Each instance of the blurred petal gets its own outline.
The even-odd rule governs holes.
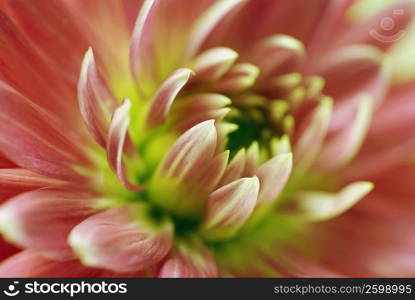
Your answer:
[[[0,202],[4,201],[11,197],[23,192],[36,189],[43,187],[53,186],[60,185],[64,184],[64,182],[46,177],[37,174],[27,170],[18,168],[11,169],[0,169]]]
[[[83,177],[76,172],[73,168],[78,165],[86,165],[88,161],[83,152],[81,146],[75,145],[72,140],[77,140],[74,136],[71,140],[71,134],[65,130],[59,120],[54,119],[40,107],[36,105],[5,84],[0,82],[0,96],[2,109],[0,113],[0,146],[4,154],[10,159],[20,166],[43,175],[66,180],[82,180]]]
[[[41,252],[50,257],[57,259],[67,259],[72,257],[72,252],[66,241],[68,235],[72,228],[96,211],[94,205],[97,203],[91,199],[91,195],[85,193],[66,190],[48,189],[42,189],[21,194],[4,203],[0,209],[0,230],[8,240],[22,247],[27,247]]]
[[[163,219],[157,223],[150,218],[148,209],[144,206],[140,205],[130,205],[111,209],[95,215],[87,219],[74,228],[70,234],[68,239],[69,243],[85,266],[98,267],[123,273],[140,271],[157,263],[163,259],[169,252],[171,245],[173,233],[172,225],[169,220]]]
[[[78,260],[64,261],[65,262],[52,260],[42,256],[38,252],[30,250],[25,250],[11,257],[0,264],[0,277],[13,278],[65,278],[91,278],[102,277],[106,278],[115,277],[143,277],[144,274],[139,273],[119,274],[106,271],[107,270],[89,268],[81,264]]]
[[[373,188],[373,184],[369,182],[356,182],[347,186],[336,194],[307,191],[304,195],[298,196],[297,202],[300,215],[304,218],[315,221],[322,221],[336,217],[352,207],[356,203],[368,194]]]
[[[163,278],[195,278],[218,277],[218,271],[214,259],[207,248],[199,241],[195,240],[190,242],[186,241],[180,241],[172,250],[166,261],[163,264],[159,273],[158,277]]]

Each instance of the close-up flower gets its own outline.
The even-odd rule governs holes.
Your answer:
[[[395,51],[409,31],[415,8],[414,1],[393,1],[366,17],[357,14],[358,0],[0,0],[0,277],[415,277],[415,240],[412,234],[415,220],[415,75],[401,78]],[[413,52],[413,48],[401,47],[404,53]]]

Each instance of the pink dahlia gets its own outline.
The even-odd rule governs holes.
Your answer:
[[[393,40],[379,38],[389,34],[391,19],[396,30],[404,30],[414,13],[410,2],[403,2],[368,20],[355,23],[346,17],[353,0],[201,0],[197,1],[179,0],[90,0],[2,0],[0,4],[0,154],[0,231],[7,242],[2,241],[0,275],[8,277],[76,277],[141,276],[170,277],[261,276],[415,276],[414,206],[415,102],[415,81],[393,86],[387,57]],[[401,11],[390,19],[390,11]]]

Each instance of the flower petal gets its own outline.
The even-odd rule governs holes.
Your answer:
[[[212,81],[216,80],[222,77],[230,68],[236,60],[238,58],[238,54],[233,50],[229,48],[222,47],[218,47],[207,50],[199,55],[195,60],[192,68],[197,76],[192,80],[199,81],[203,81],[207,80]]]
[[[5,156],[20,166],[45,176],[66,180],[70,180],[85,181],[85,178],[77,173],[74,169],[75,166],[89,166],[89,160],[83,150],[84,145],[80,145],[79,140],[80,136],[74,136],[64,128],[60,120],[55,119],[49,114],[13,89],[0,81],[0,99],[2,108],[0,114],[0,147]],[[73,141],[77,141],[76,145]]]
[[[260,71],[258,67],[252,64],[244,63],[240,63],[231,68],[219,81],[215,83],[213,89],[222,93],[236,93],[244,90],[249,88],[254,85],[260,73]]]
[[[326,136],[328,129],[331,116],[332,106],[332,99],[328,97],[324,97],[321,101],[317,108],[315,108],[308,121],[304,122],[304,125],[299,129],[298,138],[294,146],[294,154],[297,168],[307,168],[314,160],[321,148],[323,140]]]
[[[66,239],[69,233],[73,227],[96,211],[94,205],[97,203],[91,199],[91,195],[81,192],[75,192],[66,190],[50,189],[39,189],[41,190],[32,191],[21,194],[4,203],[0,209],[0,230],[8,240],[22,247],[29,247],[32,249],[40,251],[46,255],[59,259],[67,259],[72,257],[72,252],[67,244]]]
[[[141,7],[141,10],[137,18],[134,28],[132,36],[132,40],[130,48],[130,67],[133,74],[136,79],[137,79],[140,73],[139,69],[141,61],[145,62],[144,58],[145,58],[144,54],[147,50],[145,48],[146,44],[144,40],[146,33],[145,28],[150,20],[150,15],[155,7],[157,0],[146,0]]]
[[[15,168],[11,169],[3,169],[3,167],[0,171],[0,202],[18,194],[27,191],[37,189],[42,187],[55,186],[64,184],[65,182],[45,177],[24,169]]]
[[[258,198],[258,205],[266,203],[273,203],[281,192],[287,182],[292,170],[292,153],[286,154],[280,154],[271,159],[263,164],[257,169],[256,174],[260,181],[260,190]]]
[[[297,203],[300,216],[309,220],[318,221],[323,221],[338,216],[350,208],[369,193],[374,187],[372,183],[368,182],[355,182],[345,187],[339,192],[335,194],[320,192],[307,192],[302,195],[298,196]]]
[[[353,159],[363,142],[368,130],[371,120],[373,109],[373,100],[369,97],[364,95],[359,97],[361,100],[357,104],[357,110],[355,118],[352,123],[341,131],[326,144],[320,154],[319,160],[316,163],[319,169],[330,170],[343,166]]]
[[[130,122],[130,112],[131,104],[129,100],[125,99],[120,107],[117,108],[114,113],[112,118],[111,123],[109,130],[107,148],[107,155],[109,164],[116,173],[121,183],[128,189],[134,191],[138,191],[142,189],[142,187],[138,185],[133,184],[128,180],[124,165],[123,159],[124,149],[126,144],[129,143],[128,129]]]
[[[155,126],[159,125],[163,123],[167,117],[170,110],[172,104],[175,99],[180,91],[187,82],[192,74],[192,70],[182,68],[184,69],[179,69],[174,72],[163,82],[161,86],[152,100],[149,113],[148,112],[147,123],[151,126]]]
[[[241,177],[243,170],[244,172],[245,164],[245,150],[244,148],[238,151],[238,152],[227,167],[222,177],[219,185],[222,186],[227,184]]]
[[[152,220],[150,214],[149,209],[143,205],[134,205],[125,206],[111,209],[95,215],[87,219],[74,228],[69,236],[68,241],[71,246],[79,257],[83,264],[93,267],[98,267],[111,270],[117,272],[135,272],[145,269],[154,265],[163,259],[168,253],[171,246],[173,234],[173,227],[168,219],[163,219],[158,222]]]
[[[105,148],[106,144],[109,125],[112,112],[115,108],[116,102],[112,94],[103,78],[99,72],[96,65],[93,53],[91,48],[89,48],[85,55],[78,84],[78,99],[81,113],[86,124],[91,134],[99,144]]]
[[[217,135],[214,120],[209,120],[198,124],[187,131],[173,144],[169,152],[165,156],[160,166],[160,175],[167,176],[178,177],[182,178],[198,170],[211,160],[215,153],[217,141]]]
[[[228,161],[229,155],[229,151],[225,151],[212,159],[204,168],[199,170],[199,172],[190,174],[185,180],[190,186],[189,192],[199,193],[202,194],[211,192],[215,187],[218,183],[222,176],[225,170]]]
[[[163,278],[197,278],[218,277],[218,271],[214,259],[207,248],[198,240],[193,240],[191,241],[179,241],[172,250],[167,259],[163,264],[160,270],[158,277]]]
[[[196,22],[193,26],[191,30],[189,39],[188,43],[188,47],[186,51],[186,57],[190,58],[196,54],[208,36],[219,22],[223,19],[223,17],[233,10],[236,6],[245,1],[246,0],[222,0],[215,3],[198,18]]]
[[[247,221],[254,209],[256,204],[259,191],[260,183],[257,177],[256,176],[249,178],[242,178],[232,182],[214,191],[209,197],[208,201],[207,214],[202,225],[203,236],[210,240],[220,240],[229,238],[233,236],[243,224]]]
[[[249,61],[258,66],[261,71],[259,77],[262,78],[266,78],[271,76],[275,76],[294,71],[305,55],[304,45],[298,40],[290,36],[284,35],[276,35],[266,39],[255,48],[250,56]]]
[[[205,188],[201,186],[202,182],[213,184],[221,178],[216,174],[210,178],[205,179],[194,175],[197,174],[209,174],[216,169],[221,175],[225,167],[228,154],[226,152],[214,158],[217,144],[217,135],[214,120],[208,120],[193,127],[180,136],[178,140],[171,146],[170,150],[163,158],[148,187],[149,196],[165,209],[172,211],[176,214],[198,217],[201,214],[205,205],[206,193]],[[198,182],[194,182],[197,177]],[[199,192],[197,194],[193,188]]]
[[[117,274],[104,270],[85,267],[77,260],[65,261],[63,262],[49,259],[32,250],[24,250],[6,260],[0,264],[0,277],[13,278],[64,278],[93,278],[102,277],[106,278],[113,277],[142,277],[146,275],[141,273]]]

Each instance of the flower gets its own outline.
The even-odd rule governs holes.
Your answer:
[[[1,276],[58,277],[158,276],[163,277],[269,276],[412,276],[415,271],[413,262],[414,242],[410,237],[414,191],[411,185],[415,141],[409,129],[415,126],[411,99],[415,94],[414,82],[392,86],[387,56],[391,44],[375,39],[367,33],[378,26],[385,12],[359,24],[349,23],[345,14],[354,1],[201,0],[91,1],[5,1],[0,2],[1,69],[0,98],[0,183],[1,187],[0,230],[6,240],[23,250],[0,263]],[[403,9],[407,13],[397,16],[396,23],[404,29],[412,17],[413,7],[406,2],[388,9]]]

